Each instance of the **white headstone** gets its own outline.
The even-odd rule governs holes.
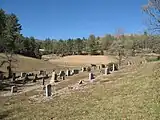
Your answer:
[[[84,72],[84,67],[83,68],[82,66],[81,71]]]
[[[21,73],[21,77],[25,77],[26,75],[26,73],[22,72]]]
[[[50,82],[50,83],[54,83],[57,79],[57,75],[56,72],[52,72],[52,76]]]
[[[109,67],[105,68],[105,75],[109,74],[109,72],[108,68]]]
[[[17,87],[16,86],[12,86],[11,89],[11,93],[13,93],[17,92]]]
[[[47,97],[51,96],[52,92],[51,88],[51,84],[47,84],[49,85],[46,85],[46,97]]]
[[[69,70],[66,71],[66,76],[70,76],[71,75],[71,71]]]
[[[89,73],[89,80],[92,82],[93,81],[94,77],[93,73]]]
[[[113,63],[112,68],[112,72],[116,71],[115,70],[115,65]]]
[[[71,73],[71,75],[74,75],[74,70],[72,70]]]

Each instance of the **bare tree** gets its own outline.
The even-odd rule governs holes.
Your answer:
[[[145,11],[150,17],[150,21],[149,21],[151,29],[153,32],[158,32],[159,34],[160,30],[160,0],[149,0],[147,5],[143,6],[144,13]]]
[[[3,57],[3,59],[0,64],[0,68],[1,67],[5,64],[7,64],[7,68],[6,66],[8,73],[8,78],[11,78],[12,76],[12,72],[13,74],[12,68],[14,67],[13,64],[13,63],[17,62],[17,59],[14,58],[14,55],[16,54],[12,53],[5,52],[5,57]]]
[[[123,40],[124,34],[124,30],[119,28],[118,30],[117,28],[116,35],[117,40],[116,44],[117,48],[116,46],[118,58],[119,63],[118,61],[119,65],[121,65],[123,56],[124,56],[124,40],[123,42],[124,38]]]

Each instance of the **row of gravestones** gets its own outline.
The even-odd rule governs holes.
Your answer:
[[[71,76],[75,74],[78,74],[79,72],[79,70],[78,69],[75,69],[71,70],[67,70],[66,72],[64,71],[60,71],[59,74],[55,74],[57,73],[54,71],[52,72],[52,76],[50,82],[50,84],[46,85],[47,86],[43,88],[46,88],[46,96],[50,96],[51,95],[50,93],[51,89],[50,89],[51,87],[49,86],[53,83],[58,82],[58,77],[63,80],[65,80],[65,76]],[[91,71],[91,69],[93,66],[95,70],[97,67],[95,64],[94,67],[92,63],[92,65],[87,67],[83,67],[81,68],[81,72],[88,71],[86,72],[90,72],[89,75],[89,80],[93,81],[92,80],[94,79],[94,75]],[[34,76],[33,82],[36,82],[36,78],[37,80],[38,78],[37,74],[34,75],[33,73],[21,73],[21,76],[19,77],[24,78],[24,81],[28,80],[28,76]],[[104,67],[104,73],[105,75],[110,74],[110,71],[107,65],[101,64],[102,65],[98,66],[98,69],[103,69]],[[43,75],[42,80],[42,84],[45,85],[45,79],[46,75],[48,78],[48,74],[46,74],[46,71],[39,71],[39,75]],[[11,91],[11,93],[17,92],[17,88],[16,86],[12,86]],[[115,71],[115,64],[112,64],[112,71]],[[14,79],[15,77],[17,75],[14,75]]]
[[[79,74],[80,69],[79,71],[79,69],[75,69],[71,70],[68,69],[65,73],[65,71],[60,71],[58,75],[55,71],[52,72],[52,76],[50,82],[51,83],[59,82],[58,81],[58,77],[63,80],[65,80],[65,77],[68,76],[73,76],[75,74]],[[86,68],[84,67],[83,66],[81,70],[82,72],[86,71]]]
[[[43,83],[44,85],[44,79],[47,78],[48,78],[48,74],[46,74],[46,71],[41,71],[43,70],[39,71],[39,74],[35,74],[31,72],[27,73],[23,72],[21,72],[20,76],[16,76],[16,73],[13,73],[12,80],[12,82],[15,82],[19,77],[21,81],[22,80],[24,84],[28,79],[29,81],[29,76],[30,76],[34,77],[32,79],[33,82],[36,82],[37,79],[41,79],[42,77]],[[16,93],[18,89],[18,87],[16,86],[12,86],[11,89],[11,93]]]
[[[78,74],[80,70],[79,69],[75,69],[71,70],[68,69],[65,73],[65,71],[60,71],[59,74],[58,74],[54,71],[53,70],[52,75],[50,83],[58,82],[58,76],[59,76],[60,79],[65,80],[65,76],[71,76],[75,74]],[[84,71],[90,72],[93,66],[94,70],[98,67],[95,65],[91,64],[91,66],[86,67],[82,67],[81,70],[81,72],[86,72]],[[97,68],[100,68],[98,69],[104,68],[107,66],[103,64]]]
[[[52,85],[50,85],[54,82],[57,82],[57,76],[56,78],[57,74],[54,72],[52,73],[52,77],[49,85],[48,83],[45,88],[47,89],[45,89],[46,93],[45,91],[46,95],[46,97],[48,97],[52,95],[52,87],[51,89]],[[95,75],[91,72],[89,74],[89,81],[93,82],[94,78],[95,80]],[[110,73],[109,68],[107,67],[105,67],[104,74],[105,75],[111,74]],[[110,72],[114,72],[115,70],[115,64],[113,64],[112,67],[112,71]],[[83,67],[82,69],[82,73],[83,72],[87,69]],[[82,84],[82,81],[80,81],[79,84]],[[65,72],[61,72],[59,73],[63,73]],[[68,69],[67,72],[65,73],[68,73]]]
[[[64,71],[60,71],[59,74],[56,74],[55,70],[54,72],[53,70],[52,75],[50,83],[57,82],[58,82],[58,77],[63,80],[65,80],[65,76],[71,76],[75,74],[78,74],[79,72],[79,70],[78,69],[75,69],[71,70],[67,70],[66,72]],[[36,82],[37,78],[38,80],[38,75],[31,72],[27,73],[23,72],[21,72],[20,76],[17,77],[15,73],[13,75],[12,80],[13,82],[17,80],[15,79],[20,77],[22,81],[23,78],[24,84],[29,78],[27,77],[32,76],[34,76],[33,81],[34,82]],[[39,75],[43,75],[42,80],[42,84],[45,85],[45,78],[48,78],[48,74],[46,74],[46,71],[41,71],[43,70],[39,71]],[[83,67],[81,68],[81,72],[85,72],[86,71],[90,72],[91,70],[92,65],[91,67],[89,66],[87,67]],[[17,92],[17,86],[12,86],[11,89],[11,93],[13,93]],[[90,75],[89,79],[93,79],[93,74],[91,73],[90,73],[89,77]],[[46,85],[46,93],[48,93],[47,91],[51,91],[47,89],[51,88],[48,86],[48,88]],[[102,63],[101,68],[105,67]],[[47,94],[46,96],[48,96]]]

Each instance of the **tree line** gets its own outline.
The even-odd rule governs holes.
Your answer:
[[[134,56],[138,53],[155,53],[160,54],[160,38],[159,33],[160,27],[160,21],[159,17],[160,13],[160,0],[149,0],[148,4],[143,7],[144,12],[145,12],[149,15],[151,19],[150,20],[152,31],[156,31],[157,34],[148,34],[146,30],[142,35],[135,34],[129,35],[125,35],[121,32],[117,32],[116,35],[107,34],[103,37],[97,37],[93,34],[92,34],[87,38],[82,38],[63,40],[57,40],[49,38],[48,38],[44,40],[39,40],[33,37],[25,37],[22,33],[21,35],[22,26],[19,22],[19,21],[18,17],[14,14],[10,14],[6,13],[3,9],[0,9],[0,52],[5,53],[6,57],[6,60],[1,61],[0,66],[0,68],[3,64],[7,63],[8,64],[7,69],[9,74],[8,77],[9,79],[12,75],[12,63],[17,61],[13,57],[14,54],[19,54],[31,57],[40,58],[44,54],[48,54],[53,53],[55,54],[64,56],[65,55],[71,55],[75,54],[80,55],[88,55],[86,54],[95,55],[99,55],[99,54],[103,55],[105,51],[108,54],[114,55],[118,56],[119,62],[120,65],[121,63],[122,57],[125,56]],[[40,49],[44,49],[43,53],[42,51],[41,53]]]
[[[106,34],[105,36],[101,37],[97,37],[93,34],[92,34],[87,38],[82,38],[63,40],[61,39],[59,40],[48,38],[44,40],[39,40],[33,37],[25,37],[20,33],[22,29],[22,25],[20,24],[18,19],[16,15],[14,14],[7,14],[2,8],[0,11],[0,52],[5,52],[19,54],[31,57],[40,58],[41,58],[41,55],[46,54],[53,53],[59,55],[70,55],[74,54],[83,55],[87,54],[94,55],[99,55],[99,54],[103,55],[105,50],[108,54],[121,55],[130,55],[134,56],[136,53],[143,52],[149,52],[160,53],[160,39],[159,35],[150,35],[146,33],[148,32],[144,32],[144,34],[138,35],[125,35],[122,33],[117,33],[116,35]],[[44,48],[45,52],[38,51]]]

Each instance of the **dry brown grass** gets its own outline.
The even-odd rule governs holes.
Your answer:
[[[14,66],[13,70],[18,72],[22,71],[26,72],[38,70],[43,69],[52,69],[56,67],[57,65],[53,63],[48,62],[41,60],[33,58],[23,56],[19,55],[16,55],[13,57],[17,59],[17,62],[15,63],[13,63],[13,68]],[[6,69],[7,64],[4,65],[4,66],[0,68],[1,71],[6,71],[4,72],[8,71]],[[0,62],[5,59],[5,55],[4,54],[0,54]]]
[[[107,63],[114,60],[115,59],[111,56],[105,57],[107,56],[70,56],[58,59],[47,61],[45,61],[33,58],[23,56],[19,55],[16,55],[13,57],[17,59],[17,62],[12,65],[14,66],[13,70],[17,72],[27,72],[41,70],[41,69],[46,70],[58,69],[70,67],[78,67],[82,65],[85,65],[93,63],[94,64]],[[0,62],[5,59],[5,55],[4,54],[0,54]],[[2,71],[6,72],[6,63],[4,66],[0,68],[0,71]]]
[[[104,56],[98,55],[98,56],[84,55],[86,56],[82,55],[74,55],[72,56],[68,56],[58,59],[50,60],[50,62],[55,63],[59,63],[69,65],[81,65],[96,64],[108,64],[110,62],[114,62],[116,59],[112,56]]]
[[[9,97],[1,97],[0,108],[0,117],[4,119],[11,120],[47,120],[51,119],[56,120],[113,120],[137,120],[141,119],[148,120],[160,120],[160,80],[155,78],[152,76],[153,72],[152,69],[156,66],[156,62],[152,63],[144,64],[140,65],[136,63],[136,65],[129,66],[115,73],[105,77],[101,75],[98,79],[96,84],[89,84],[87,89],[86,87],[84,91],[78,90],[73,91],[68,94],[55,97],[51,100],[47,102],[41,103],[34,102],[29,100],[29,97],[40,93],[34,90],[34,91],[27,92],[27,95],[22,94],[20,95]],[[76,81],[79,78],[75,77]]]

